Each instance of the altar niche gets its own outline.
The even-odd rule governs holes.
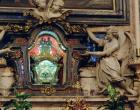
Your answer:
[[[75,93],[74,92],[78,89],[73,87],[73,86],[78,79],[78,63],[77,59],[74,58],[72,54],[76,51],[73,50],[79,51],[79,47],[82,51],[83,46],[79,40],[85,38],[83,37],[71,34],[71,36],[67,34],[65,30],[58,25],[56,24],[51,24],[43,23],[45,24],[35,26],[35,27],[31,28],[29,32],[25,34],[24,33],[24,38],[22,36],[18,38],[14,38],[14,50],[19,50],[20,56],[16,59],[17,55],[14,55],[14,56],[15,68],[17,70],[16,75],[16,80],[15,87],[17,92],[23,92],[32,93],[37,96],[40,95],[52,95],[56,96],[63,95],[75,95]],[[18,45],[17,42],[20,38],[20,43],[23,42],[23,46],[22,44]],[[23,40],[26,37],[26,41],[24,43]],[[18,33],[21,34],[23,33]]]
[[[33,85],[48,85],[55,86],[62,85],[66,83],[66,74],[67,69],[66,67],[67,63],[67,59],[68,49],[62,40],[62,36],[55,31],[54,30],[46,29],[40,29],[39,31],[35,32],[34,36],[32,36],[32,38],[35,39],[31,41],[29,46],[28,47],[28,52],[27,50],[28,55],[28,59],[29,67],[28,65],[29,73],[29,77],[32,84]]]

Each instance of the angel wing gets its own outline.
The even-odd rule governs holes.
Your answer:
[[[134,48],[133,49],[134,39],[133,41],[132,37],[129,32],[119,31],[118,34],[119,38],[118,36],[119,46],[120,46],[118,52],[117,51],[117,56],[118,60],[122,60],[128,57],[132,57]]]
[[[54,1],[55,0],[49,0],[47,7],[47,12],[48,14],[49,10],[51,7]]]
[[[9,29],[5,27],[7,26],[3,27],[5,26],[0,26],[0,42],[2,40],[6,32],[6,30]]]
[[[133,75],[133,72],[129,69],[128,64],[129,59],[132,58],[133,58],[134,52],[134,37],[132,37],[132,35],[128,32],[120,31],[118,33],[119,35],[118,39],[120,48],[119,49],[117,52],[117,57],[120,62],[121,70],[122,77],[123,76],[129,76]]]
[[[47,11],[49,9],[54,1],[55,0],[49,0],[49,1],[46,8],[47,8]],[[29,0],[29,2],[31,6],[35,6],[36,4],[35,0]]]

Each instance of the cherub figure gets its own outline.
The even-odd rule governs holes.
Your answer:
[[[48,1],[45,0],[32,0],[32,2],[36,7],[36,8],[32,10],[30,14],[34,17],[40,20],[41,21],[47,21],[52,18],[56,18],[61,16],[65,11],[61,11],[63,10],[61,9],[64,5],[64,1],[62,0],[49,0],[48,4],[48,6],[46,2]]]
[[[113,27],[109,26],[111,27],[107,28],[107,35],[106,33],[105,39],[101,39],[97,38],[96,37],[92,32],[92,28],[87,28],[87,31],[89,36],[93,41],[99,45],[104,47],[103,50],[104,51],[100,51],[92,52],[88,51],[84,54],[81,55],[93,55],[102,57],[102,58],[99,63],[96,69],[97,69],[96,74],[97,83],[101,93],[105,90],[107,85],[110,84],[115,84],[121,88],[122,88],[129,93],[133,95],[137,95],[137,92],[132,89],[128,86],[126,82],[126,77],[125,79],[124,74],[130,74],[125,71],[125,69],[127,70],[126,62],[127,61],[128,61],[130,49],[130,47],[128,43],[131,43],[129,42],[127,37],[131,37],[128,34],[128,32],[124,32],[116,30],[115,27],[111,26]],[[125,59],[128,59],[126,60],[125,62]]]

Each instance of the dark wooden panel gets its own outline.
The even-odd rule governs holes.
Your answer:
[[[103,4],[103,3],[104,0],[99,0],[103,2],[100,2],[101,4],[96,6],[96,8],[92,8],[94,7],[88,9],[84,9],[84,8],[79,9],[77,8],[73,9],[73,13],[68,17],[68,21],[75,23],[79,23],[79,21],[84,24],[84,23],[88,24],[99,25],[97,24],[101,25],[100,24],[104,25],[121,24],[129,24],[129,0],[108,0],[106,2],[104,5],[106,4],[106,7],[108,4],[108,8],[109,7],[109,3],[110,3],[110,7],[111,7],[111,3],[112,4],[112,8],[109,8],[108,9],[100,5]],[[97,9],[97,7],[99,8],[100,6],[100,9]],[[112,3],[111,2],[112,1]]]
[[[102,25],[122,25],[129,24],[129,0],[65,0],[65,3],[64,10],[72,10],[72,13],[65,19],[69,22],[74,23],[72,24],[77,24]],[[31,19],[33,18],[25,17],[24,18],[23,13],[25,10],[33,8],[34,7],[0,7],[0,23],[11,23],[9,22],[16,23],[22,23],[26,22],[27,19]]]
[[[14,6],[18,7],[19,6],[26,7],[30,7],[31,5],[31,0],[0,0],[0,6]]]
[[[77,9],[102,9],[100,8],[105,9],[113,9],[113,2],[114,4],[115,0],[65,0],[65,8],[74,9],[72,8]]]
[[[100,9],[101,7],[107,9],[114,7],[112,6],[113,2],[112,0],[66,0],[64,1],[65,3],[65,8],[80,8],[78,9],[85,8],[91,8],[96,9],[94,8]],[[26,7],[26,6],[30,7],[32,5],[31,1],[33,0],[0,0],[0,6],[14,6],[19,7],[17,6],[22,6]],[[46,2],[47,4],[49,0],[47,0]]]

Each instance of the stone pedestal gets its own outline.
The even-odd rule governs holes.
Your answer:
[[[88,96],[95,95],[97,91],[97,87],[96,76],[95,71],[96,73],[96,67],[84,67],[86,68],[81,68],[80,71],[81,71],[80,74],[80,80],[81,86],[83,93],[84,96]]]
[[[138,102],[138,105],[140,105],[140,58],[136,58],[135,60],[130,63],[130,64],[134,69],[135,67],[135,72],[137,76],[137,78],[134,82],[134,89],[138,91],[138,95],[139,95],[137,102]],[[140,109],[140,108],[139,107],[139,109]]]
[[[0,94],[4,96],[8,96],[10,94],[10,90],[15,81],[14,80],[14,76],[13,69],[12,68],[7,66],[7,63],[5,58],[0,58]]]

